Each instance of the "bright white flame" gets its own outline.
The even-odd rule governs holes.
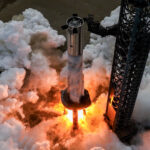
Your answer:
[[[67,110],[67,115],[66,116],[69,120],[69,121],[73,123],[73,111],[71,110]]]
[[[78,113],[78,118],[79,122],[81,119],[82,121],[84,117],[84,113],[83,110],[79,110]]]
[[[71,110],[67,110],[67,114],[66,117],[67,117],[69,121],[73,123],[73,111]],[[84,118],[84,114],[83,110],[78,110],[78,120],[79,122],[83,120]]]

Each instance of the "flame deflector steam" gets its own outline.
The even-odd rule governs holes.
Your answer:
[[[67,42],[68,62],[68,82],[67,89],[63,90],[61,93],[61,99],[64,106],[69,109],[73,110],[73,129],[78,129],[78,111],[79,109],[83,109],[89,106],[91,103],[90,97],[88,91],[84,89],[84,78],[82,70],[83,69],[82,65],[83,55],[83,30],[82,28],[84,24],[84,20],[76,15],[78,14],[73,14],[73,16],[68,19],[66,23],[66,25],[62,26],[62,28],[67,30]]]

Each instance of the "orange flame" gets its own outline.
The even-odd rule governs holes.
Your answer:
[[[78,120],[79,128],[83,130],[81,131],[88,131],[89,129],[89,124],[91,124],[90,121],[95,115],[93,114],[96,114],[95,109],[96,105],[91,105],[91,106],[83,110],[78,110]],[[60,104],[55,105],[55,110],[62,114],[63,116],[61,119],[60,117],[61,122],[62,120],[63,117],[63,122],[64,120],[65,122],[65,124],[67,128],[71,128],[73,125],[73,111],[65,108],[62,103],[58,103]]]

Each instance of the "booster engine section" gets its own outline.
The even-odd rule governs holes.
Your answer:
[[[82,66],[83,60],[83,30],[82,28],[84,24],[84,20],[76,15],[78,14],[73,14],[73,16],[68,19],[66,23],[66,25],[62,26],[62,28],[67,30],[67,42],[68,62],[68,72],[67,89],[63,90],[61,93],[61,99],[64,106],[69,109],[73,110],[73,129],[77,129],[78,127],[78,109],[83,109],[89,106],[91,103],[90,97],[88,91],[84,89],[84,76],[82,71],[83,69],[83,64]]]

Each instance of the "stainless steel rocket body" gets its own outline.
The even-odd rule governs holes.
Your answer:
[[[68,19],[67,22],[68,27],[67,32],[67,42],[68,54],[72,56],[78,56],[83,54],[83,26],[84,22],[83,19],[82,19],[79,17],[72,17]]]
[[[84,96],[84,78],[82,70],[83,70],[82,66],[83,58],[82,60],[83,50],[83,31],[82,27],[84,23],[83,19],[82,19],[79,17],[75,17],[73,16],[67,20],[68,29],[67,30],[67,42],[68,60],[68,84],[67,91],[71,100],[76,103],[80,103],[80,98],[83,94]]]
[[[88,92],[85,88],[84,90],[84,84],[83,65],[83,45],[84,47],[83,40],[83,30],[84,20],[76,15],[71,16],[66,22],[66,25],[62,26],[62,28],[66,30],[67,34],[67,45],[68,61],[67,65],[68,65],[67,83],[67,87],[65,90],[61,91],[61,98],[63,105],[69,109],[75,110],[82,109],[83,109],[89,106],[91,103],[90,97]]]
[[[83,70],[82,65],[82,57],[81,55],[77,56],[70,56],[68,53],[68,84],[67,91],[69,94],[70,99],[74,102],[76,103],[80,103],[80,99],[84,94],[84,76],[82,70]]]

